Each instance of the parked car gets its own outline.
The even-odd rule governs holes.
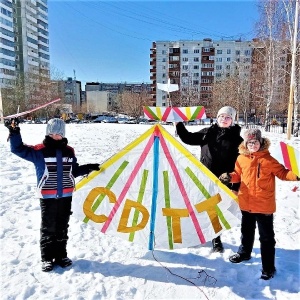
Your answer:
[[[106,123],[118,123],[118,122],[117,118],[113,117],[107,117],[101,122]]]
[[[106,116],[99,116],[91,122],[96,123],[100,123],[106,118],[108,117]]]
[[[117,120],[119,124],[127,124],[129,120],[126,118],[118,118],[118,120]]]

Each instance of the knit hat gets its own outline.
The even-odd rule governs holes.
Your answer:
[[[65,122],[61,119],[57,118],[53,118],[48,121],[46,131],[46,135],[54,134],[58,134],[62,136],[63,137],[65,137]]]
[[[256,128],[251,128],[253,129],[247,129],[244,133],[244,141],[245,145],[249,142],[247,141],[253,140],[257,140],[261,143],[262,143],[262,139],[261,132],[260,130]]]
[[[234,122],[236,115],[236,110],[233,108],[229,106],[225,106],[223,107],[219,110],[217,114],[217,118],[222,114],[226,114],[230,116],[231,116],[232,120],[232,124],[231,125],[235,124],[234,123]]]

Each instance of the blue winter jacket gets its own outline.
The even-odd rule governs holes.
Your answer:
[[[10,134],[10,140],[11,152],[24,159],[33,163],[36,170],[38,194],[40,198],[55,198],[68,197],[72,195],[75,185],[74,177],[75,177],[87,174],[89,171],[85,165],[79,166],[73,148],[67,145],[69,141],[65,138],[58,141],[54,140],[50,136],[46,136],[42,144],[39,144],[35,146],[31,146],[25,145],[19,132],[14,132]]]

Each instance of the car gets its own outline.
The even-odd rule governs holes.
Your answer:
[[[106,123],[118,123],[118,122],[117,118],[113,117],[107,117],[101,122]]]
[[[118,118],[118,120],[117,120],[119,124],[127,124],[129,120],[126,118]]]
[[[100,123],[108,116],[101,116],[103,115],[99,116],[95,119],[91,122],[93,123]]]

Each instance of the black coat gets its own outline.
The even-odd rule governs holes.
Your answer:
[[[199,145],[201,148],[201,154],[200,161],[214,174],[218,177],[223,173],[227,172],[231,172],[234,170],[235,162],[239,154],[237,149],[243,140],[240,134],[242,128],[238,125],[231,126],[227,128],[222,128],[217,125],[219,124],[214,124],[197,132],[189,132],[181,121],[176,126],[177,133],[183,142],[190,145]]]

